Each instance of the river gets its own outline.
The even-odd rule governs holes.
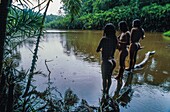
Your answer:
[[[38,54],[38,59],[36,69],[37,71],[41,71],[46,74],[48,74],[48,71],[45,65],[45,60],[50,61],[46,63],[51,73],[50,77],[52,84],[51,86],[58,88],[56,89],[62,93],[64,93],[69,87],[76,93],[80,99],[86,99],[90,105],[99,105],[99,100],[102,96],[102,91],[100,63],[100,53],[96,53],[95,51],[99,41],[102,35],[102,31],[97,31],[69,30],[52,30],[44,34],[44,36],[41,40],[39,49]],[[123,92],[126,87],[130,88],[130,92],[125,96],[124,101],[125,105],[120,105],[120,111],[123,112],[170,112],[170,52],[170,41],[163,37],[162,33],[157,33],[145,32],[145,39],[141,41],[141,45],[145,47],[138,52],[137,63],[141,62],[144,58],[146,53],[149,51],[154,51],[156,52],[149,60],[145,66],[141,69],[133,72],[132,76],[129,80],[129,77],[126,73],[122,81],[122,85],[118,85],[117,81],[112,77],[112,84],[110,92],[110,95],[115,97]],[[20,67],[23,67],[25,69],[29,69],[31,65],[32,57],[32,53],[30,50],[34,51],[35,44],[31,43],[25,43],[20,49],[21,56],[21,60]],[[47,87],[48,78],[40,76],[34,76],[35,82],[33,83],[37,86],[40,91]],[[115,56],[116,62],[117,60],[117,65],[114,71],[114,75],[118,70],[119,66],[118,61],[118,51],[116,51]],[[128,57],[126,61],[126,66],[128,66]]]

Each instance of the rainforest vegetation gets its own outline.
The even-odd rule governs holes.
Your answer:
[[[61,16],[57,16],[57,18],[52,21],[48,21],[46,25],[47,28],[58,29],[85,29],[100,30],[106,23],[110,22],[114,23],[115,27],[121,20],[125,20],[128,24],[130,28],[131,27],[131,23],[133,19],[138,18],[142,21],[143,28],[147,31],[168,31],[170,28],[170,0],[82,0],[81,7],[78,15],[74,16],[74,21],[70,21],[73,19],[71,19],[72,17],[67,8],[64,4],[63,8],[66,14]],[[48,14],[47,19],[52,17],[53,16],[49,15]]]
[[[163,32],[164,36],[166,36],[170,37],[170,31],[165,32],[164,33]]]
[[[44,21],[46,24],[46,28],[63,29],[101,29],[108,22],[113,22],[116,26],[120,20],[126,20],[130,26],[133,19],[140,18],[146,31],[166,31],[170,29],[170,0],[149,0],[145,1],[133,0],[70,0],[62,0],[63,4],[63,10],[65,11],[65,15],[57,16],[51,15],[45,16],[49,5],[52,0],[38,0],[38,5],[31,8],[29,6],[34,4],[27,0],[0,0],[0,100],[0,112],[31,112],[54,111],[58,112],[84,109],[88,105],[86,101],[83,100],[79,106],[75,108],[75,104],[78,103],[79,99],[69,88],[63,96],[57,89],[50,86],[50,70],[48,74],[44,74],[40,71],[36,71],[36,62],[38,58],[37,54],[41,37],[43,35]],[[20,51],[17,49],[27,41],[35,45],[34,51],[30,51],[33,53],[32,62],[29,71],[19,67],[19,63],[21,60]],[[37,91],[36,87],[32,83],[34,75],[42,75],[48,77],[48,88],[42,92]],[[17,6],[12,3],[14,1],[19,2],[20,6]],[[59,94],[52,94],[51,90],[52,91],[57,91],[55,92]],[[47,62],[45,59],[45,64],[48,70]],[[37,7],[39,10],[34,11]],[[44,8],[39,6],[44,5]]]
[[[40,112],[44,111],[51,112],[61,112],[66,111],[73,110],[72,108],[79,100],[77,96],[73,93],[71,89],[66,90],[65,94],[63,96],[55,87],[51,87],[50,76],[50,70],[49,74],[45,74],[40,71],[36,71],[36,62],[38,59],[37,53],[38,54],[39,43],[43,34],[43,31],[46,14],[48,7],[52,0],[37,0],[38,4],[37,5],[33,5],[32,1],[26,0],[13,1],[11,0],[0,0],[0,112]],[[30,45],[35,45],[34,51],[31,51],[33,56],[32,58],[32,62],[29,70],[20,67],[21,55],[19,49],[25,42],[29,42]],[[36,86],[32,84],[35,75],[41,75],[48,78],[48,82],[47,87],[44,91],[38,91]],[[45,60],[45,64],[48,70],[47,60]],[[52,94],[52,91],[55,91],[56,94]],[[12,4],[17,2],[18,5]],[[40,7],[43,5],[45,7]],[[73,108],[78,110],[78,108]],[[70,5],[72,4],[67,4]]]

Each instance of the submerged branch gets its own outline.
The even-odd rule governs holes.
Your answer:
[[[145,57],[141,63],[137,64],[136,64],[134,68],[137,69],[137,68],[141,68],[146,64],[149,59],[150,56],[155,54],[155,51],[148,51],[145,55]]]
[[[45,64],[47,69],[49,73],[50,76],[51,72],[52,71],[50,71],[48,66],[47,63],[48,62],[53,61],[51,60],[49,61],[45,60]]]

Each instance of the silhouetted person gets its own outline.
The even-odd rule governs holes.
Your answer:
[[[120,36],[118,38],[119,47],[118,45],[119,53],[119,64],[120,66],[118,75],[114,78],[118,79],[123,78],[123,75],[125,67],[125,60],[128,55],[128,46],[130,43],[130,32],[128,31],[128,27],[126,22],[124,21],[120,21],[118,25],[121,32]]]
[[[144,30],[141,26],[141,23],[139,19],[135,19],[132,23],[132,27],[131,32],[130,41],[131,41],[129,50],[130,54],[130,61],[129,68],[125,70],[132,71],[130,70],[134,69],[134,67],[136,63],[136,59],[138,50],[141,49],[140,42],[139,43],[140,39],[144,39],[145,35],[144,37]]]
[[[114,55],[117,45],[117,38],[115,34],[116,33],[114,25],[111,23],[109,23],[105,25],[104,30],[103,36],[99,43],[98,48],[97,46],[96,52],[100,52],[101,50],[102,57],[101,70],[102,74],[102,78],[103,82],[102,81],[103,89],[103,94],[104,96],[109,94],[109,90],[112,82],[111,80],[112,72],[116,65],[116,63],[114,59]]]

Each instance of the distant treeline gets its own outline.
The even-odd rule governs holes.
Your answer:
[[[68,12],[66,7],[62,6],[66,13],[66,15],[60,16],[48,15],[46,18],[46,26],[47,28],[58,29],[93,29],[98,30],[102,29],[105,24],[109,22],[112,22],[116,27],[117,29],[118,22],[122,21],[123,20],[127,21],[129,28],[131,28],[131,24],[134,19],[138,18],[140,19],[142,23],[142,27],[147,31],[166,31],[170,30],[170,0],[141,0],[143,1],[137,0],[82,0],[82,6],[80,11],[78,15],[74,16],[74,21],[71,21],[71,16]]]

